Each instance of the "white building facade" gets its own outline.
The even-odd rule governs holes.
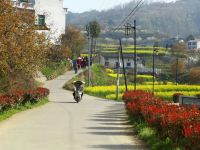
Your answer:
[[[63,0],[14,0],[13,2],[17,7],[22,8],[31,9],[35,10],[36,22],[36,24],[41,23],[41,21],[43,21],[45,22],[45,26],[50,30],[46,31],[41,31],[44,32],[48,35],[49,35],[52,40],[52,41],[56,41],[59,37],[61,34],[65,33],[66,22],[66,18],[67,8],[66,10],[63,6]]]
[[[113,68],[117,68],[118,64],[118,54],[116,53],[112,54],[104,53],[106,54],[102,54],[100,57],[100,64],[106,66],[104,67]],[[128,53],[124,54],[124,63],[126,68],[134,68],[134,54],[126,54]],[[142,67],[143,66],[140,60],[139,61],[139,57],[137,63],[138,67]],[[120,61],[121,63],[121,60]]]

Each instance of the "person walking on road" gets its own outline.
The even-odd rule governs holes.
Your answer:
[[[75,58],[73,61],[73,66],[75,73],[76,75],[78,71],[78,69],[77,60]]]

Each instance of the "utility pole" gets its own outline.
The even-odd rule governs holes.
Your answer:
[[[91,84],[91,65],[90,67],[91,61],[91,45],[92,41],[91,43],[91,37],[90,26],[86,26],[86,29],[88,33],[88,56],[89,54],[88,61],[88,85],[90,88]]]
[[[155,53],[157,56],[158,52],[158,42],[155,42],[153,48],[153,76],[152,74],[153,78],[153,88],[152,93],[154,94],[155,80]]]
[[[137,38],[136,34],[137,36],[136,30],[137,32],[136,27],[136,20],[134,20],[134,26],[130,25],[132,24],[127,23],[127,25],[125,25],[125,34],[127,37],[130,33],[130,30],[133,29],[134,31],[134,90],[137,90],[137,52],[136,48],[137,44],[137,39],[135,38]]]
[[[137,76],[137,58],[136,45],[137,44],[136,41],[136,20],[134,20],[134,28],[133,26],[134,32],[134,89],[136,92],[137,88],[136,90]]]
[[[179,59],[177,54],[176,63],[176,85],[178,85],[178,71]]]
[[[121,55],[120,56],[121,52],[120,49],[121,49],[121,47],[118,48],[118,66],[117,66],[118,72],[117,72],[116,100],[118,100],[119,99],[119,93],[120,91],[119,91],[120,77],[119,77],[119,74],[120,74],[120,66],[121,66],[120,58],[121,58]],[[120,45],[121,46],[121,45]]]
[[[128,91],[127,82],[126,73],[125,69],[124,60],[122,48],[122,43],[120,38],[120,52],[122,60],[123,69],[124,79],[125,83],[126,91]]]

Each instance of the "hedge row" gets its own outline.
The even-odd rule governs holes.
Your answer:
[[[123,100],[125,101],[126,107],[130,116],[136,118],[141,119],[148,123],[148,125],[156,129],[157,133],[160,137],[164,139],[169,138],[174,142],[174,147],[178,146],[186,150],[196,150],[200,149],[200,111],[195,107],[185,107],[172,104],[160,98],[155,97],[152,93],[150,93],[142,91],[129,91],[131,92],[126,92],[123,96]]]
[[[3,111],[9,108],[13,107],[17,105],[24,105],[24,104],[29,102],[31,103],[35,103],[39,101],[41,99],[49,95],[49,90],[45,88],[37,87],[39,88],[37,88],[33,90],[14,90],[9,93],[11,94],[4,95],[0,95],[0,111]]]

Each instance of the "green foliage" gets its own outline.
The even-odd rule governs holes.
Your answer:
[[[91,23],[90,21],[88,25],[86,25],[86,29],[89,35],[89,32],[92,38],[97,38],[99,36],[101,28],[100,30],[100,26],[98,22],[96,21],[92,21]]]
[[[42,73],[46,76],[48,80],[53,79],[60,75],[61,75],[66,72],[66,70],[70,68],[70,66],[69,62],[65,61],[67,60],[63,60],[57,63],[55,62],[50,62],[42,69]]]
[[[154,129],[149,127],[145,122],[146,121],[135,119],[137,118],[129,117],[130,123],[131,124],[133,125],[134,129],[142,140],[146,141],[144,142],[146,143],[150,146],[151,150],[181,150],[181,149],[177,147],[175,148],[173,145],[173,141],[172,141],[168,138],[164,139],[160,138]]]

